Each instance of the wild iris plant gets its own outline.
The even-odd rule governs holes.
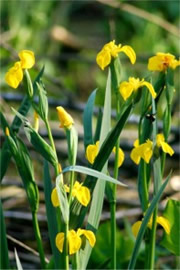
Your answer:
[[[159,53],[149,59],[148,67],[149,71],[159,71],[160,75],[156,83],[152,84],[151,73],[147,80],[131,77],[125,81],[121,80],[121,66],[119,56],[121,52],[125,53],[133,65],[136,61],[136,55],[133,49],[129,46],[116,45],[114,40],[105,45],[97,55],[96,61],[101,70],[108,69],[107,83],[105,93],[103,120],[98,122],[94,136],[92,127],[93,107],[97,90],[93,91],[89,98],[83,115],[85,156],[89,163],[89,167],[76,166],[76,160],[78,144],[78,137],[75,122],[70,114],[61,106],[57,106],[57,116],[60,122],[60,128],[63,128],[67,138],[69,167],[62,169],[58,159],[54,142],[48,118],[48,101],[42,80],[43,68],[33,83],[28,71],[35,63],[34,53],[25,49],[18,54],[20,59],[6,74],[5,79],[10,87],[17,88],[22,81],[25,73],[27,85],[27,94],[18,111],[12,109],[16,116],[10,127],[2,113],[1,114],[1,122],[6,137],[1,154],[1,163],[2,169],[1,180],[5,173],[11,156],[14,158],[19,174],[22,179],[31,210],[34,229],[42,268],[63,269],[86,269],[92,249],[96,243],[96,233],[98,229],[106,187],[106,194],[110,203],[111,225],[111,269],[117,269],[116,246],[116,193],[117,185],[127,186],[118,180],[120,168],[125,158],[124,152],[120,147],[120,134],[134,108],[138,102],[142,102],[141,114],[138,129],[138,137],[130,154],[132,161],[139,167],[137,185],[143,216],[142,221],[137,221],[132,227],[132,231],[136,239],[135,245],[129,265],[129,269],[134,269],[136,262],[140,245],[144,236],[146,248],[145,269],[154,269],[156,237],[156,227],[159,223],[163,228],[167,236],[164,241],[166,248],[178,255],[177,248],[173,245],[171,240],[177,230],[172,228],[175,217],[172,213],[177,212],[177,205],[170,201],[167,210],[171,212],[171,217],[164,216],[157,216],[158,203],[169,180],[170,176],[162,183],[166,154],[173,155],[174,151],[167,142],[171,126],[171,109],[174,89],[173,82],[173,71],[180,63],[172,54]],[[26,146],[17,134],[22,122],[25,132],[29,141],[42,156],[44,160],[44,188],[48,227],[52,253],[52,258],[48,264],[46,260],[37,217],[39,201],[39,191],[34,176],[32,161]],[[164,91],[167,103],[163,118],[163,132],[159,133],[157,125],[157,117],[147,117],[157,115],[159,101]],[[5,232],[5,226],[2,222],[1,231],[1,242],[4,246],[1,256],[7,259],[1,261],[1,269],[9,268],[8,251]],[[48,132],[49,144],[38,133],[39,125],[39,117],[44,122]],[[111,98],[114,94],[116,98],[116,123],[111,128]],[[114,174],[112,178],[108,172],[108,159],[112,152],[115,154]],[[34,122],[33,127],[25,116],[31,106],[34,110]],[[77,180],[75,172],[88,175],[82,184]],[[53,166],[56,180],[55,184],[50,174],[49,166]],[[149,199],[149,189],[151,183],[154,187],[153,199]],[[69,183],[64,183],[63,174],[69,171]],[[87,213],[87,223],[83,222]],[[3,217],[1,208],[1,217]]]

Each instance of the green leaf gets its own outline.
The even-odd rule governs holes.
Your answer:
[[[58,195],[59,203],[60,201],[60,208],[64,222],[66,223],[64,224],[68,224],[69,220],[69,205],[66,191],[65,190],[63,182],[62,174],[60,174],[56,179],[56,187]]]
[[[163,213],[163,216],[169,220],[171,230],[169,235],[165,233],[164,234],[162,242],[161,240],[161,245],[163,246],[171,252],[175,254],[176,256],[180,256],[180,243],[179,238],[180,220],[180,201],[169,199],[167,203],[166,207]]]
[[[0,269],[10,269],[9,259],[8,252],[8,248],[6,234],[5,220],[4,219],[2,206],[1,199],[0,201],[0,237],[1,235],[0,240]]]
[[[93,138],[92,122],[93,114],[93,109],[96,96],[97,89],[95,89],[91,94],[88,99],[83,115],[83,119],[84,135],[84,145],[85,149],[89,144],[93,144],[94,143]]]
[[[99,172],[93,169],[81,166],[75,165],[77,166],[70,166],[64,169],[63,169],[62,173],[69,172],[69,171],[73,171],[85,174],[101,180],[106,181],[122,186],[128,186],[124,184],[109,176],[108,175],[101,172]]]
[[[76,129],[72,126],[71,129],[66,129],[66,133],[68,145],[68,154],[69,162],[71,165],[75,165],[76,163],[77,152],[78,142],[78,138]]]
[[[34,174],[31,160],[27,149],[24,143],[17,137],[13,139],[10,135],[6,138],[8,139],[8,144],[17,167],[19,173],[22,179],[24,186],[31,208],[31,212],[36,212],[38,208],[39,202],[39,194],[37,185],[35,182],[34,178]]]
[[[35,110],[45,122],[46,118],[47,120],[48,114],[48,101],[47,97],[46,92],[43,85],[41,81],[38,83],[37,84],[37,92],[38,100],[38,104],[36,104],[36,103],[32,101],[32,104]]]
[[[86,227],[87,230],[92,230],[95,232],[98,228],[104,199],[105,187],[105,181],[100,181],[100,179],[98,179],[93,194],[91,203],[90,210],[88,217],[88,223]],[[102,144],[105,140],[107,135],[111,128],[111,72],[109,68],[108,78],[107,79],[105,98],[104,105],[104,112],[102,122],[102,126],[100,136],[100,152]],[[86,239],[86,243],[84,251],[80,250],[80,269],[86,269],[87,265],[92,249],[92,248],[87,240]],[[107,161],[105,164],[105,161],[101,169],[104,174],[107,172]]]
[[[45,201],[47,218],[48,228],[49,235],[51,247],[54,259],[55,267],[55,269],[59,269],[63,266],[61,264],[62,260],[62,256],[60,252],[58,250],[55,244],[55,239],[58,232],[58,228],[56,215],[56,210],[53,206],[51,200],[51,195],[52,189],[51,178],[49,170],[48,162],[45,159],[44,164],[44,178],[43,176],[44,181],[44,185]],[[60,220],[58,221],[59,223],[60,221]]]
[[[23,270],[19,257],[17,253],[16,249],[15,247],[15,252],[14,250],[16,262],[17,268],[17,270]]]
[[[6,139],[2,147],[2,149],[0,159],[0,180],[1,182],[6,172],[9,162],[11,158],[11,154],[9,150],[8,149],[8,144],[7,139]],[[25,116],[28,112],[31,106],[30,100],[29,100],[28,96],[25,96],[18,110],[19,113]],[[21,121],[19,118],[20,117],[15,116],[15,117],[10,128],[13,132],[17,133],[18,132],[22,122]],[[43,67],[35,79],[33,83],[34,93],[36,92],[36,82],[38,82],[42,76],[44,71],[44,67]]]
[[[164,190],[168,183],[171,176],[171,172],[169,175],[161,186],[157,193],[154,197],[148,209],[147,210],[143,220],[139,231],[137,237],[133,251],[131,259],[129,263],[128,269],[132,269],[131,270],[135,269],[136,260],[137,260],[138,253],[141,243],[143,239],[144,234],[147,227],[147,225],[152,214],[163,193]]]
[[[94,142],[97,142],[98,141],[100,137],[100,133],[102,124],[102,119],[103,115],[102,110],[100,107],[99,110],[97,119],[96,130],[95,128]]]

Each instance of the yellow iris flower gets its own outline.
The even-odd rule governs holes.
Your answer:
[[[89,162],[89,163],[93,164],[96,157],[99,151],[99,141],[97,141],[96,144],[93,145],[93,144],[88,145],[87,149],[86,147],[86,157]],[[124,153],[121,148],[119,148],[118,155],[118,166],[119,168],[122,164],[124,160]],[[114,154],[116,152],[116,148],[114,146],[113,151]]]
[[[56,108],[58,115],[59,120],[61,124],[60,127],[65,128],[66,128],[70,129],[71,127],[74,123],[73,119],[70,114],[66,112],[66,110],[61,106],[60,106],[56,107]]]
[[[132,93],[136,91],[141,87],[146,86],[148,90],[149,90],[151,94],[154,99],[156,98],[156,93],[151,83],[143,80],[145,79],[140,80],[139,78],[130,77],[129,80],[130,81],[125,81],[120,84],[119,89],[121,95],[125,101],[130,97]]]
[[[146,163],[150,163],[149,162],[151,158],[153,153],[153,149],[152,148],[153,144],[151,140],[148,139],[146,142],[140,145],[139,146],[139,142],[137,139],[134,143],[134,147],[132,151],[131,152],[130,156],[133,161],[138,165],[141,159],[142,158]]]
[[[161,216],[158,216],[156,219],[156,223],[161,225],[164,229],[167,234],[171,233],[170,232],[170,225],[169,221],[165,218]],[[138,221],[134,223],[132,227],[132,231],[134,236],[137,237],[137,235],[141,226],[142,222],[143,221]],[[147,227],[148,225],[148,228],[152,229],[153,218],[151,217],[149,221]]]
[[[34,54],[32,51],[26,50],[22,50],[19,54],[20,61],[16,62],[13,67],[9,69],[7,73],[5,75],[5,80],[8,85],[16,89],[22,80],[23,78],[23,69],[30,69],[35,63],[35,59]]]
[[[167,68],[175,69],[176,67],[180,65],[180,60],[175,59],[175,56],[171,54],[167,53],[160,53],[160,52],[156,54],[157,55],[150,58],[149,57],[148,65],[148,69],[151,71],[163,71],[167,70]]]
[[[80,249],[82,242],[81,238],[80,236],[84,235],[87,239],[92,248],[95,244],[96,240],[94,233],[91,231],[90,230],[78,229],[77,232],[73,230],[69,230],[67,238],[68,236],[69,253],[70,255],[74,254]],[[58,249],[61,253],[63,252],[64,240],[64,233],[62,232],[60,233],[58,233],[55,240],[56,244],[56,245]]]
[[[157,146],[160,148],[161,147],[163,151],[163,152],[168,153],[171,157],[174,153],[174,151],[169,144],[165,142],[165,139],[163,134],[157,134],[156,139]]]
[[[112,56],[114,58],[116,58],[120,52],[124,52],[129,58],[132,64],[134,64],[136,60],[136,55],[132,47],[125,45],[127,46],[121,46],[121,44],[117,45],[115,44],[115,40],[114,40],[110,42],[106,44],[105,44],[101,51],[97,54],[96,61],[98,65],[102,70],[111,63]]]
[[[72,189],[72,196],[77,198],[77,199],[83,206],[87,206],[89,203],[91,198],[89,189],[81,184],[77,181],[76,181]],[[59,205],[59,201],[56,186],[52,191],[51,196],[51,200],[54,207],[58,207]],[[65,191],[68,192],[70,191],[70,189],[66,184],[65,186]]]

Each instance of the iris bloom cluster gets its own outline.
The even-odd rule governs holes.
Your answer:
[[[135,92],[140,88],[144,86],[146,86],[149,91],[154,99],[156,98],[156,93],[151,83],[143,80],[145,79],[140,80],[139,78],[130,77],[129,80],[130,81],[124,81],[120,84],[119,89],[119,91],[121,95],[125,101],[131,96],[133,92]]]
[[[32,68],[35,63],[35,57],[33,52],[28,50],[22,50],[18,55],[20,59],[20,61],[15,62],[14,66],[8,70],[8,71],[5,76],[5,80],[7,84],[13,88],[17,88],[22,80],[23,78],[23,69],[28,69]]]
[[[162,226],[164,230],[167,234],[170,234],[170,224],[168,220],[169,219],[167,219],[162,216],[158,216],[156,219],[156,223]],[[138,221],[134,223],[132,227],[132,231],[134,236],[136,237],[138,233],[142,223],[142,221]],[[153,220],[152,216],[149,221],[147,226],[148,226],[149,229],[152,229]]]
[[[72,196],[77,198],[77,199],[83,206],[87,206],[89,203],[91,198],[89,189],[81,184],[77,181],[75,181],[75,182],[72,189]],[[51,200],[54,207],[60,206],[59,205],[59,201],[56,187],[55,187],[52,192],[51,195]],[[66,193],[67,191],[67,194],[70,190],[70,188],[66,185],[64,185]]]
[[[90,243],[91,247],[94,247],[96,240],[94,233],[92,231],[83,229],[78,229],[77,232],[74,230],[69,230],[68,233],[67,237],[68,239],[69,253],[70,255],[74,254],[81,248],[82,242],[81,236],[83,236],[84,235],[89,242],[89,245]],[[65,235],[63,232],[57,234],[55,242],[57,247],[60,252],[63,252],[64,241]]]
[[[134,64],[136,60],[136,55],[132,47],[125,45],[127,46],[122,46],[121,44],[117,45],[115,44],[115,40],[112,41],[104,45],[100,52],[97,54],[96,61],[99,67],[103,70],[111,63],[112,58],[117,58],[119,53],[122,52],[124,52],[129,58],[132,64]]]
[[[99,141],[97,141],[96,144],[92,144],[88,145],[88,147],[86,149],[86,157],[89,162],[89,163],[93,164],[95,159],[98,154],[99,150]],[[121,148],[119,148],[118,155],[118,166],[119,168],[122,164],[124,160],[124,153]],[[114,146],[113,151],[114,154],[116,152],[116,148]]]
[[[159,52],[156,54],[157,55],[150,58],[149,57],[148,68],[151,71],[158,71],[163,72],[167,70],[167,68],[175,69],[176,67],[180,65],[180,60],[175,59],[175,56],[171,54],[167,53],[163,53]]]
[[[148,139],[145,143],[139,145],[139,140],[137,139],[134,143],[134,147],[130,155],[132,160],[138,165],[140,162],[141,158],[147,163],[149,163],[153,153],[153,143],[152,141]],[[168,153],[171,157],[174,153],[174,151],[168,143],[166,142],[163,134],[157,134],[156,139],[156,144],[158,148],[162,148],[163,152]]]

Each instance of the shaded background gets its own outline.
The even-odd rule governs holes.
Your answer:
[[[149,73],[147,69],[148,58],[158,52],[169,52],[179,57],[179,40],[178,36],[179,14],[179,1],[62,1],[1,1],[1,35],[0,40],[1,72],[0,76],[1,96],[1,108],[10,124],[13,118],[10,106],[17,108],[25,93],[23,83],[15,90],[10,88],[4,81],[5,74],[14,61],[17,61],[17,53],[24,48],[34,51],[36,58],[36,67],[29,71],[33,79],[41,68],[45,64],[45,73],[43,77],[49,99],[51,124],[60,161],[64,167],[68,165],[66,140],[63,131],[58,129],[59,125],[55,109],[56,105],[64,105],[71,113],[75,120],[79,135],[79,148],[77,164],[87,165],[83,145],[82,113],[89,94],[98,86],[98,92],[95,105],[102,105],[107,74],[107,70],[101,71],[95,61],[96,55],[103,45],[113,39],[118,43],[132,46],[137,53],[137,63],[132,67],[128,58],[121,53],[120,57],[123,65],[122,79],[126,79],[130,76],[146,77]],[[4,178],[0,195],[3,200],[8,234],[36,249],[31,223],[31,215],[27,212],[28,208],[24,191],[14,165],[12,161]],[[118,203],[117,220],[119,227],[128,230],[129,223],[125,221],[125,217],[131,222],[135,221],[141,213],[139,201],[136,189],[136,182],[137,168],[129,158],[129,153],[132,148],[133,140],[137,138],[137,128],[139,108],[137,108],[131,120],[122,134],[121,145],[126,155],[126,159],[121,169],[119,179],[129,184],[129,188],[125,190],[121,188],[118,192]],[[162,209],[165,204],[167,195],[174,198],[179,198],[178,185],[179,132],[178,128],[179,104],[178,86],[179,80],[178,69],[175,73],[175,80],[176,90],[173,107],[173,125],[170,139],[176,154],[167,163],[166,172],[174,168],[173,180],[167,190],[160,208]],[[106,247],[109,237],[109,224],[103,222],[109,219],[109,207],[106,200],[102,217],[103,225],[100,229],[98,247],[92,257],[90,267],[98,266],[100,270],[106,267],[101,264],[108,256],[109,251]],[[49,244],[45,216],[44,199],[42,179],[42,159],[34,150],[32,146],[28,145],[33,159],[36,177],[40,191],[40,202],[39,219],[45,247],[49,255]],[[122,255],[118,266],[125,269],[130,256],[134,242],[134,238],[118,232],[118,251]],[[17,245],[17,250],[24,267],[28,269],[37,268],[39,262],[36,256]],[[158,252],[162,256],[159,267],[174,267],[175,263],[174,257],[170,255],[160,248]],[[9,240],[10,254],[13,262],[13,249],[16,245],[13,239]],[[162,116],[165,105],[163,97],[158,112],[158,117]],[[42,122],[40,128],[40,134],[46,138],[47,134]],[[19,134],[26,140],[22,128]],[[33,111],[30,111],[28,117],[32,119]],[[3,143],[4,137],[1,131],[1,143]],[[110,158],[110,167],[113,163],[113,157]],[[103,238],[103,234],[107,235],[107,242]],[[143,257],[143,250],[139,262],[139,266]],[[123,249],[127,252],[122,256]]]

